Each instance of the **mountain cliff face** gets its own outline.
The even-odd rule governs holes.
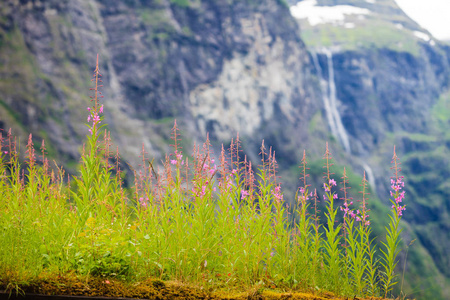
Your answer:
[[[434,39],[431,34],[409,19],[396,5],[394,1],[383,0],[371,1],[306,1],[293,1],[292,14],[297,17],[303,31],[302,35],[310,50],[321,84],[325,111],[330,130],[342,146],[352,155],[364,160],[367,174],[374,174],[372,184],[382,199],[387,195],[389,187],[383,178],[388,178],[390,171],[379,166],[383,157],[387,156],[386,149],[394,144],[403,157],[402,167],[407,181],[407,194],[411,201],[404,219],[408,224],[408,240],[417,239],[416,243],[410,250],[416,263],[420,256],[424,261],[420,264],[407,266],[411,274],[416,272],[424,274],[421,280],[410,278],[411,288],[425,299],[448,298],[448,292],[450,252],[448,251],[450,226],[448,219],[450,203],[449,184],[449,121],[450,53],[447,46]],[[432,277],[443,283],[423,282],[423,277]],[[343,127],[339,131],[339,121]]]
[[[247,144],[258,143],[265,136],[271,136],[274,144],[280,139],[293,145],[306,138],[305,131],[297,129],[307,124],[309,116],[319,106],[314,100],[315,91],[311,83],[311,70],[305,48],[298,35],[298,24],[290,17],[288,7],[277,1],[183,1],[30,1],[26,2],[8,1],[2,7],[2,42],[1,46],[4,86],[0,101],[4,129],[12,127],[18,132],[23,124],[37,136],[47,138],[55,148],[56,155],[77,158],[77,148],[86,130],[82,124],[84,108],[87,104],[89,66],[93,65],[96,53],[100,53],[105,88],[107,121],[126,161],[136,161],[143,141],[147,150],[157,156],[167,149],[170,130],[174,118],[178,118],[188,138],[204,140],[208,131],[213,140],[227,141],[238,132],[248,137]],[[21,82],[28,82],[27,90],[15,88]],[[289,138],[293,130],[299,132],[295,140]],[[17,79],[12,86],[6,77]],[[11,119],[10,112],[18,112],[16,118]]]
[[[403,163],[403,170],[407,180],[408,210],[405,214],[405,243],[417,238],[408,255],[406,285],[408,290],[428,299],[445,299],[449,292],[449,236],[450,186],[449,179],[450,119],[450,47],[443,45],[406,16],[391,0],[340,0],[300,1],[307,6],[299,10],[291,9],[292,16],[285,2],[278,0],[163,0],[141,1],[108,0],[30,1],[4,0],[0,6],[0,129],[12,128],[24,144],[28,133],[32,132],[37,144],[44,137],[50,155],[58,161],[63,161],[70,172],[75,172],[80,148],[87,130],[84,124],[87,114],[85,109],[89,104],[89,77],[99,52],[102,73],[106,121],[124,160],[136,166],[142,146],[158,161],[169,148],[172,120],[177,119],[185,140],[185,150],[189,151],[193,141],[204,141],[208,132],[214,146],[227,142],[239,132],[248,155],[254,160],[262,139],[276,150],[282,174],[290,174],[292,186],[298,174],[291,171],[299,162],[304,148],[309,152],[312,170],[321,181],[320,157],[327,140],[340,163],[352,165],[356,172],[366,171],[373,189],[387,206],[389,170],[387,166],[394,143]],[[337,19],[315,18],[313,27],[305,13],[311,17],[321,7],[342,9]]]
[[[415,204],[408,205],[408,212],[404,218],[413,229],[418,239],[428,250],[436,267],[443,276],[449,278],[448,268],[450,256],[448,249],[450,228],[448,220],[450,200],[448,186],[450,175],[449,162],[448,116],[446,126],[437,125],[436,110],[440,97],[448,98],[448,70],[447,54],[438,47],[434,48],[425,44],[417,57],[408,53],[382,49],[371,51],[351,51],[334,54],[335,77],[337,89],[337,98],[341,99],[340,104],[342,121],[350,137],[352,152],[358,156],[368,157],[367,163],[374,167],[375,175],[388,177],[389,173],[377,167],[377,158],[383,155],[382,151],[389,145],[396,144],[398,153],[404,154],[402,167],[408,183],[407,192]],[[387,195],[388,186],[382,186],[383,178],[377,178],[377,189],[380,195]]]

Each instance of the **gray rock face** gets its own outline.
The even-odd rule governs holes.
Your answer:
[[[87,129],[82,125],[89,85],[86,79],[95,61],[95,54],[99,53],[103,72],[106,113],[108,123],[125,159],[136,162],[143,142],[147,150],[157,157],[168,147],[167,139],[174,119],[179,118],[188,139],[203,140],[208,131],[213,140],[225,141],[240,131],[250,145],[270,133],[274,142],[285,138],[293,146],[306,137],[305,129],[309,117],[319,107],[311,79],[307,53],[298,33],[298,26],[290,16],[288,8],[275,0],[262,1],[258,4],[242,1],[194,1],[188,6],[181,6],[167,0],[140,1],[30,1],[22,3],[8,0],[2,13],[8,22],[1,28],[3,37],[13,34],[24,41],[22,48],[36,72],[30,74],[18,71],[24,82],[35,82],[28,94],[35,99],[34,104],[24,101],[24,96],[5,92],[4,103],[10,110],[21,112],[33,110],[39,117],[21,115],[16,122],[4,122],[4,127],[18,127],[24,123],[37,136],[49,138],[60,156],[77,157],[77,149]],[[51,116],[57,121],[68,126],[58,126],[53,123]],[[290,138],[295,131],[296,139]],[[42,129],[48,134],[43,136]]]
[[[77,148],[80,144],[80,134],[82,130],[84,117],[80,118],[86,105],[77,90],[86,86],[80,74],[87,71],[86,65],[80,54],[83,50],[82,45],[66,23],[62,21],[70,10],[68,3],[60,1],[3,1],[1,6],[0,39],[0,101],[1,105],[0,116],[4,124],[3,128],[13,127],[13,132],[21,137],[22,142],[26,141],[27,130],[33,132],[36,136],[45,137],[49,146],[51,154],[67,160],[78,157]],[[78,112],[71,109],[78,106]]]
[[[398,152],[407,157],[403,163],[403,168],[408,180],[408,191],[411,196],[429,199],[426,203],[417,203],[408,206],[409,210],[404,219],[413,224],[440,224],[433,235],[443,235],[439,238],[428,238],[426,233],[432,233],[420,226],[417,232],[420,239],[431,253],[438,269],[444,274],[449,275],[445,262],[449,260],[449,253],[444,251],[443,241],[448,240],[448,223],[444,219],[449,215],[448,202],[448,192],[440,188],[447,183],[450,173],[447,167],[450,161],[443,153],[450,153],[450,148],[445,144],[446,138],[439,130],[446,130],[436,128],[433,109],[442,93],[448,89],[450,70],[448,63],[448,54],[444,48],[434,47],[424,44],[420,56],[383,49],[368,51],[335,53],[335,74],[338,97],[341,101],[340,111],[343,122],[352,140],[354,153],[359,156],[368,156],[378,152],[386,140],[393,136]],[[380,182],[390,174],[385,171],[377,170]],[[388,194],[387,189],[380,187],[379,195]],[[415,136],[418,134],[424,135],[429,138]],[[440,149],[437,154],[436,149]]]
[[[297,26],[289,16],[288,9],[274,1],[263,1],[255,6],[242,1],[228,3],[224,1],[203,1],[186,8],[181,7],[165,2],[144,4],[137,2],[126,4],[122,1],[113,2],[100,2],[100,10],[108,37],[108,47],[112,56],[113,65],[127,102],[135,117],[157,119],[180,116],[204,137],[208,131],[213,139],[228,140],[239,131],[245,136],[251,137],[262,127],[282,119],[289,120],[291,130],[301,122],[305,122],[310,111],[318,106],[311,99],[312,89],[305,83],[309,80],[307,54],[297,32]]]
[[[424,45],[422,56],[414,56],[409,53],[392,51],[385,49],[377,49],[362,51],[339,52],[334,55],[335,77],[337,89],[337,96],[341,101],[341,116],[348,132],[360,146],[355,147],[356,154],[372,153],[378,146],[379,141],[384,140],[387,133],[396,132],[416,133],[429,131],[431,123],[431,109],[448,83],[449,67],[445,62],[447,58],[445,53],[438,48],[434,49],[427,45]],[[432,65],[430,61],[441,61],[436,65]]]

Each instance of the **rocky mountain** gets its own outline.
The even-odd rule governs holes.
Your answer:
[[[239,132],[247,155],[256,162],[261,140],[274,147],[286,185],[295,187],[299,162],[305,148],[309,154],[314,180],[321,180],[321,157],[327,140],[339,165],[351,165],[356,174],[367,173],[373,189],[374,213],[386,211],[379,207],[388,205],[389,165],[394,143],[402,159],[409,201],[404,226],[405,243],[417,239],[408,252],[405,291],[426,299],[447,299],[450,284],[449,219],[450,202],[448,157],[450,146],[450,94],[449,89],[450,47],[442,44],[405,15],[392,0],[323,0],[313,1],[251,0],[153,0],[149,1],[101,0],[3,0],[0,6],[0,129],[11,129],[24,143],[29,132],[33,133],[36,145],[44,137],[51,156],[75,174],[80,148],[87,130],[85,123],[89,101],[90,76],[98,52],[101,64],[106,121],[124,160],[136,166],[143,145],[150,156],[159,161],[169,148],[171,127],[175,118],[183,134],[185,151],[189,151],[195,141],[204,141],[208,132],[214,146],[226,143]],[[323,17],[319,9],[331,11]],[[403,266],[404,251],[399,265]]]
[[[448,46],[433,38],[431,34],[407,17],[393,1],[384,0],[370,1],[326,1],[304,0],[291,7],[292,14],[297,18],[302,29],[302,36],[309,49],[321,83],[325,111],[330,130],[347,152],[364,160],[366,171],[369,166],[375,177],[373,181],[378,195],[387,195],[388,186],[383,177],[389,176],[387,168],[380,168],[380,162],[388,145],[395,144],[403,157],[403,168],[408,184],[407,192],[411,200],[405,219],[411,231],[410,240],[417,238],[416,245],[411,247],[410,254],[423,259],[422,264],[412,265],[408,262],[406,267],[426,275],[422,277],[434,278],[435,284],[411,278],[411,290],[422,291],[424,299],[436,298],[441,285],[445,290],[440,297],[444,299],[448,297],[450,254],[448,250],[450,239],[449,209],[450,205],[449,180],[449,148],[450,102],[449,98],[450,70],[450,52]],[[427,250],[426,259],[420,254],[422,245]]]
[[[14,127],[16,133],[23,135],[30,130],[38,137],[46,138],[54,147],[53,154],[59,158],[76,159],[80,143],[86,130],[83,124],[89,86],[87,75],[94,62],[96,53],[100,54],[105,88],[107,121],[118,144],[125,159],[132,162],[139,156],[142,142],[149,152],[159,157],[167,148],[169,133],[175,117],[179,119],[188,139],[204,139],[208,131],[213,140],[228,140],[239,132],[249,138],[248,144],[259,143],[263,137],[289,144],[290,151],[305,135],[299,128],[307,124],[309,116],[320,106],[314,101],[316,92],[310,83],[312,68],[309,63],[306,50],[298,34],[298,26],[286,6],[276,1],[212,1],[84,1],[5,1],[1,9],[1,72],[2,76],[1,113],[4,128]],[[299,132],[298,139],[292,140],[289,134],[294,131]],[[27,83],[26,89],[21,87],[22,81]]]

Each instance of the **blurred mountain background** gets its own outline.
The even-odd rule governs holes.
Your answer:
[[[342,165],[350,168],[355,200],[364,171],[371,185],[372,216],[375,233],[382,235],[389,208],[390,164],[394,144],[401,161],[406,183],[406,210],[403,220],[403,250],[412,241],[405,264],[406,251],[401,251],[399,264],[400,282],[405,265],[404,283],[396,291],[418,299],[450,299],[450,131],[450,46],[434,37],[405,14],[393,0],[313,0],[295,1],[273,0],[48,0],[2,0],[0,4],[0,128],[19,137],[23,149],[28,133],[32,133],[37,147],[44,138],[50,156],[65,167],[69,173],[76,174],[80,151],[87,131],[86,122],[93,67],[98,52],[102,71],[106,122],[124,161],[136,167],[142,147],[159,162],[170,149],[170,131],[176,119],[183,136],[184,151],[188,153],[195,142],[203,142],[208,132],[216,153],[239,133],[247,156],[257,164],[261,141],[275,150],[287,199],[292,199],[300,176],[298,167],[305,148],[308,159],[314,187],[320,188],[322,172],[322,157],[327,141],[334,156],[336,178],[342,177]]]

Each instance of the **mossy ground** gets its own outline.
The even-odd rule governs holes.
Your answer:
[[[163,281],[153,278],[138,282],[127,282],[115,279],[109,279],[96,277],[80,276],[73,274],[55,276],[53,275],[43,274],[27,283],[7,284],[0,282],[0,294],[21,295],[33,294],[50,295],[65,295],[89,297],[110,297],[144,299],[225,299],[233,300],[256,299],[291,299],[314,300],[330,299],[341,300],[355,299],[364,300],[381,300],[384,298],[372,297],[368,298],[350,297],[340,297],[328,292],[317,291],[313,292],[301,291],[279,288],[275,286],[267,287],[261,284],[257,284],[250,287],[236,287],[225,289],[214,289],[200,285],[185,284],[179,281]]]

